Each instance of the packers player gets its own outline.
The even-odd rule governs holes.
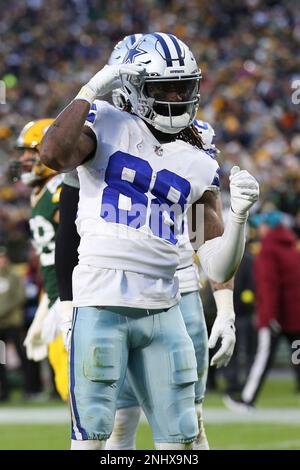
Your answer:
[[[52,119],[41,119],[36,121],[29,122],[22,130],[17,140],[17,146],[22,152],[19,162],[21,173],[20,177],[24,184],[32,188],[31,199],[31,205],[32,209],[29,223],[33,238],[33,242],[39,256],[45,293],[43,295],[33,322],[28,332],[24,343],[28,358],[37,361],[44,359],[48,353],[49,360],[54,372],[56,388],[62,399],[66,401],[68,396],[67,375],[67,353],[64,347],[59,326],[59,303],[54,261],[55,251],[55,237],[59,222],[59,204],[62,176],[44,165],[40,160],[39,151],[40,143],[44,134],[53,121]]]

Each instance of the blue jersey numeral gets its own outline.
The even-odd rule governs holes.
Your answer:
[[[180,218],[183,213],[184,209],[190,190],[190,183],[185,179],[166,169],[165,169],[158,172],[154,186],[151,192],[156,198],[151,200],[151,206],[150,227],[156,235],[173,243],[177,243],[176,235],[183,230],[182,223],[177,227],[177,220],[183,221]],[[165,217],[169,220],[169,224],[163,221]],[[176,220],[176,215],[179,218]]]
[[[153,170],[148,162],[138,157],[119,151],[111,155],[105,174],[105,181],[107,185],[103,192],[102,198],[101,217],[108,222],[126,225],[136,229],[148,225],[154,235],[169,241],[174,244],[177,242],[176,235],[182,231],[182,217],[184,209],[190,190],[190,183],[185,179],[166,169],[159,171],[156,175],[155,182],[153,182]]]

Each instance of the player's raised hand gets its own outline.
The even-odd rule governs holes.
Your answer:
[[[118,64],[116,65],[106,65],[98,72],[92,77],[86,85],[93,92],[95,97],[104,95],[108,93],[114,89],[120,86],[120,79],[123,74],[129,75],[133,75],[137,76],[141,74],[145,69],[142,64]]]
[[[231,169],[230,180],[231,208],[234,213],[240,215],[246,215],[251,206],[258,200],[259,194],[259,185],[257,181],[248,171],[244,170],[241,171],[238,166],[235,166]]]

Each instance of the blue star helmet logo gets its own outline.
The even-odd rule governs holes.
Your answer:
[[[135,58],[139,56],[147,53],[147,52],[139,48],[139,47],[138,43],[136,46],[130,49],[129,49],[125,63],[133,63],[135,62]]]

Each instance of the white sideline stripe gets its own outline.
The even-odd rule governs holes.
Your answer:
[[[260,444],[255,446],[255,449],[260,450],[266,450],[274,448],[277,448],[282,450],[285,449],[289,449],[292,447],[296,447],[300,450],[300,439],[290,439],[292,440],[275,441],[265,442],[264,444]]]
[[[242,392],[242,399],[247,402],[252,402],[254,395],[256,391],[262,375],[264,371],[270,354],[271,340],[271,334],[269,328],[262,328],[258,333],[258,346],[256,355],[252,366],[246,383]]]
[[[9,408],[0,409],[0,424],[55,424],[70,423],[71,421],[70,411],[66,408],[60,407],[46,408],[14,408]]]
[[[297,440],[281,440],[279,441],[277,440],[266,442],[259,444],[255,444],[255,450],[282,450],[286,449],[290,450],[291,447],[295,448],[300,449],[300,439],[295,439]],[[244,450],[249,448],[240,444],[240,442],[235,443],[237,444],[233,443],[229,446],[226,446],[226,450]]]
[[[210,424],[243,423],[273,423],[291,425],[300,425],[300,408],[271,408],[250,410],[250,412],[245,414],[235,413],[229,410],[210,408],[204,409],[204,423]]]
[[[221,408],[208,408],[204,410],[204,420],[205,424],[247,423],[273,423],[291,425],[300,425],[300,408],[270,408],[254,410],[246,414],[235,413]],[[43,408],[16,408],[8,407],[6,408],[0,408],[0,425],[5,424],[61,424],[70,423],[71,419],[69,410],[63,407]],[[142,415],[142,423],[147,420]]]

